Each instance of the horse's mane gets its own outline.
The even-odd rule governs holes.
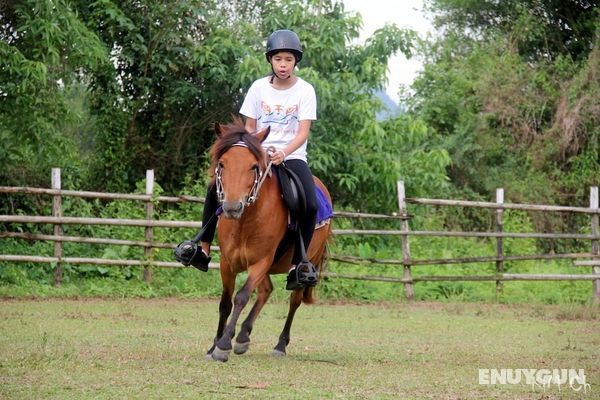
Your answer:
[[[221,132],[211,149],[211,165],[210,170],[211,176],[213,175],[219,159],[234,145],[241,142],[245,144],[258,161],[259,165],[263,165],[265,162],[264,152],[260,142],[253,134],[247,132],[241,119],[239,118],[234,118],[233,122],[219,125]]]

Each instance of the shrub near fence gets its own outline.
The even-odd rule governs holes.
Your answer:
[[[334,235],[391,235],[400,237],[401,248],[398,253],[402,257],[397,259],[377,259],[337,254],[330,255],[329,259],[344,263],[396,265],[403,267],[403,277],[360,275],[325,272],[326,276],[344,279],[354,279],[403,283],[408,300],[414,297],[413,284],[419,282],[452,281],[496,281],[497,290],[501,292],[503,281],[538,281],[559,280],[576,281],[587,280],[592,281],[593,300],[600,303],[600,262],[598,221],[600,212],[598,206],[598,187],[590,188],[590,208],[543,205],[513,204],[503,202],[504,194],[502,189],[497,190],[495,203],[436,199],[406,198],[403,183],[398,181],[399,214],[395,215],[370,214],[334,211],[334,222],[339,217],[397,220],[400,230],[333,229]],[[52,216],[0,215],[0,220],[7,228],[9,223],[51,224],[55,228],[52,235],[36,234],[23,232],[1,231],[0,238],[12,238],[55,242],[53,256],[0,254],[0,261],[11,262],[54,263],[54,284],[60,285],[62,277],[62,266],[66,264],[86,264],[110,266],[140,266],[144,268],[144,279],[149,283],[152,278],[152,267],[167,268],[179,268],[184,266],[175,262],[153,260],[153,249],[173,249],[176,243],[162,243],[154,240],[154,229],[159,227],[168,228],[200,228],[202,223],[193,221],[159,220],[154,218],[154,202],[163,203],[204,202],[203,198],[192,196],[154,196],[154,170],[147,170],[145,194],[124,194],[66,190],[61,189],[60,169],[54,168],[52,172],[52,188],[0,187],[0,193],[52,196]],[[407,204],[471,207],[495,210],[495,232],[410,231]],[[547,212],[564,212],[590,215],[591,234],[565,233],[516,233],[503,231],[503,212],[508,209]],[[417,259],[411,254],[409,236],[465,237],[496,238],[496,255],[481,257],[430,259]],[[62,210],[62,198],[67,196],[100,199],[120,199],[144,202],[146,219],[64,217]],[[573,239],[590,240],[590,252],[574,253],[526,255],[504,255],[503,238]],[[144,247],[143,259],[117,259],[70,257],[63,254],[64,242]],[[574,266],[591,267],[591,274],[509,274],[504,271],[504,261],[551,260],[568,259],[574,260]],[[127,240],[63,235],[63,225],[102,225],[144,228],[144,240]],[[490,275],[439,276],[435,275],[413,277],[411,267],[423,265],[464,264],[466,263],[495,263],[496,274]],[[210,268],[219,268],[214,262]]]

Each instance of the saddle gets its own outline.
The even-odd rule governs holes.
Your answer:
[[[289,211],[292,227],[297,224],[298,219],[304,217],[306,210],[306,197],[303,186],[298,175],[282,163],[275,168],[282,193],[283,199]]]
[[[299,245],[299,241],[301,237],[298,227],[298,221],[305,214],[306,206],[306,199],[304,189],[299,177],[283,163],[273,168],[278,179],[284,202],[288,208],[289,216],[288,228],[286,234],[276,250],[274,259],[279,260],[291,245]],[[303,259],[308,258],[304,255]]]
[[[299,177],[283,163],[273,168],[277,175],[282,193],[282,196],[290,214],[290,229],[294,230],[298,220],[302,219],[306,212],[306,198],[303,186]],[[332,205],[321,188],[315,184],[317,203],[316,230],[328,224],[333,215],[333,210]]]
[[[317,282],[318,273],[315,267],[308,259],[300,229],[299,220],[304,217],[306,210],[306,195],[300,178],[290,169],[283,163],[275,168],[280,185],[283,199],[288,209],[290,216],[290,223],[286,234],[276,251],[275,260],[278,260],[293,243],[295,246],[295,251],[299,251],[301,256],[301,260],[293,271],[288,275],[286,289],[290,290],[294,290],[298,288],[315,286]]]

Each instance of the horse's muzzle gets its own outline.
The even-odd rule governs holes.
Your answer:
[[[222,205],[223,213],[226,218],[238,219],[242,216],[244,209],[244,203],[241,201],[224,201]]]

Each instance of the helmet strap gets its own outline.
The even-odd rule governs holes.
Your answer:
[[[274,80],[275,76],[276,78],[276,72],[275,74],[274,69],[271,75],[270,82],[270,84],[273,84]],[[291,74],[286,78],[284,79],[288,80],[286,79],[291,79]],[[280,77],[279,79],[281,79]]]

